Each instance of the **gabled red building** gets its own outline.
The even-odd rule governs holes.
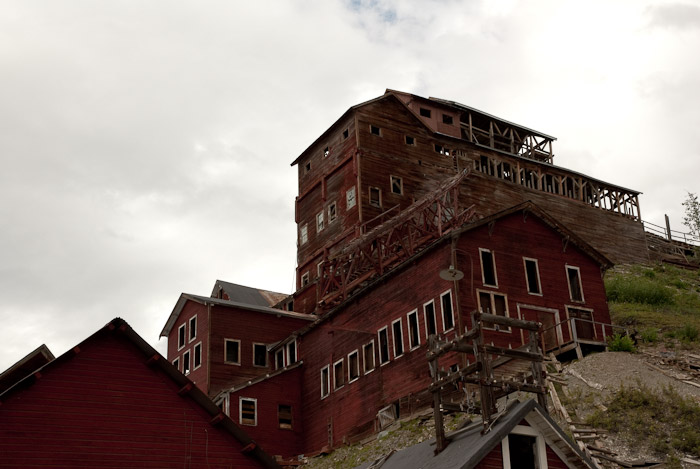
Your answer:
[[[210,467],[273,468],[280,466],[198,389],[140,337],[122,320],[117,318],[75,347],[20,381],[0,395],[0,467],[105,467]]]

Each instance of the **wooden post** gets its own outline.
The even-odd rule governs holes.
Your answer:
[[[436,443],[435,454],[440,453],[447,445],[445,434],[441,408],[442,404],[441,393],[441,388],[437,387],[433,392],[433,397],[434,417],[436,437]],[[429,361],[429,366],[434,384],[439,379],[438,372],[438,367],[437,354],[435,357]],[[435,335],[430,335],[428,339],[428,347],[431,352],[437,351],[438,347],[437,341]]]
[[[663,215],[665,216],[666,230],[667,238],[670,242],[672,240],[672,236],[671,234],[670,223],[669,218],[667,214]]]
[[[531,367],[534,383],[540,388],[545,386],[542,366],[542,362],[534,360],[531,363]],[[539,348],[538,339],[539,332],[533,331],[529,331],[529,351],[532,353],[542,353]],[[538,404],[547,412],[547,403],[546,394],[542,393],[537,393]]]

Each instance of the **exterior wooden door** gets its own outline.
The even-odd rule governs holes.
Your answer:
[[[569,317],[574,320],[578,340],[595,340],[595,331],[593,322],[592,311],[574,308],[568,308]]]
[[[545,352],[553,349],[559,347],[557,320],[557,315],[558,311],[553,309],[537,309],[520,305],[519,309],[522,320],[535,321],[542,323],[542,330]]]

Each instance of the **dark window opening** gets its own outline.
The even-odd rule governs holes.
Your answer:
[[[200,367],[202,363],[202,347],[200,342],[199,344],[195,345],[194,349],[193,360],[193,369],[196,369]]]
[[[495,265],[495,261],[494,256],[492,252],[488,250],[480,250],[481,264],[482,268],[483,284],[490,286],[497,286],[496,270]]]
[[[444,330],[446,331],[454,328],[454,323],[453,310],[452,305],[451,292],[447,292],[446,294],[442,295],[441,300],[443,319]]]
[[[359,377],[359,359],[357,351],[350,353],[348,359],[349,377],[349,381],[353,381]]]
[[[389,360],[388,335],[386,326],[378,332],[379,346],[379,352],[380,364],[386,364]]]
[[[265,344],[254,344],[253,346],[254,358],[254,362],[253,362],[255,366],[263,367],[267,367],[267,348]]]
[[[173,365],[179,372],[180,370],[179,362],[180,362],[179,358],[175,358],[177,359],[173,360]]]
[[[289,301],[287,304],[287,311],[293,311],[294,306],[294,302],[293,301]]]
[[[342,134],[343,135],[343,139],[347,139],[349,135],[349,130],[347,129],[345,129]]]
[[[183,371],[182,369],[183,374],[187,375],[189,374],[191,370],[190,356],[190,352],[188,349],[183,355]]]
[[[280,369],[284,368],[284,351],[285,350],[281,349],[275,353],[275,363],[276,369]]]
[[[381,207],[381,190],[378,188],[374,187],[370,187],[369,190],[369,204],[377,207]]]
[[[427,331],[427,336],[433,335],[437,334],[436,322],[435,313],[434,303],[432,301],[424,306],[426,327]]]
[[[527,285],[528,289],[528,293],[535,294],[541,294],[541,289],[540,285],[539,278],[538,266],[537,261],[530,259],[525,259],[525,268]]]
[[[340,388],[345,384],[344,375],[344,360],[340,360],[334,364],[334,389],[336,390]]]
[[[183,324],[179,327],[178,332],[178,349],[182,348],[185,344],[186,330],[186,326],[187,325]]]
[[[402,323],[402,320],[398,320],[392,324],[393,341],[394,349],[394,357],[396,358],[402,355],[404,351],[403,348]]]
[[[391,181],[391,189],[392,193],[397,194],[402,196],[403,192],[402,178],[396,176],[392,176],[390,177]]]
[[[363,346],[364,370],[365,374],[371,371],[375,368],[374,349],[374,341],[369,343]]]
[[[443,113],[442,118],[443,123],[451,125],[453,124],[453,117],[449,115],[444,114]]]
[[[415,138],[407,135],[406,137],[405,135],[405,143],[409,145],[415,145]]]
[[[238,340],[231,340],[225,339],[225,362],[230,363],[239,364],[240,360],[240,349],[239,351],[240,343]]]
[[[420,115],[420,116],[430,118],[431,116],[431,110],[429,109],[423,108],[421,107],[419,111]]]
[[[323,155],[324,157],[328,157],[330,153],[330,151],[329,147],[325,147]]]
[[[251,399],[241,399],[240,404],[240,423],[243,425],[249,425],[256,426],[256,401]]]
[[[312,163],[308,162],[305,165],[305,172],[308,173],[311,169],[311,164]]]
[[[381,135],[381,131],[379,127],[372,125],[370,125],[370,130],[371,134],[379,136]]]
[[[292,406],[288,405],[280,404],[278,406],[278,420],[280,429],[293,429],[292,422]]]
[[[583,302],[583,296],[580,277],[578,268],[567,267],[567,275],[570,289],[571,299],[572,301]]]
[[[409,339],[411,349],[418,347],[420,344],[420,339],[418,321],[418,317],[417,312],[414,311],[408,315]]]
[[[189,320],[189,340],[192,341],[196,338],[197,330],[197,320],[196,315]]]
[[[329,388],[329,367],[327,366],[321,370],[321,398],[327,397],[328,396],[330,391]]]
[[[539,466],[536,461],[537,456],[536,443],[536,437],[525,435],[510,434],[508,437],[508,441],[510,457],[510,467],[522,469],[535,469]]]
[[[287,363],[290,365],[297,362],[296,353],[296,340],[288,344],[287,344],[288,356],[288,358]]]

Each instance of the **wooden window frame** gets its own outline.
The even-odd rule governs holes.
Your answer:
[[[241,362],[241,341],[238,339],[234,339],[224,338],[224,364],[240,366]],[[237,343],[238,353],[238,361],[227,361],[227,342],[232,342]]]
[[[405,135],[405,137],[404,141],[406,145],[412,146],[416,146],[416,141],[415,137],[407,135]]]
[[[370,134],[378,137],[382,137],[382,131],[381,127],[371,124],[369,124],[369,128]]]
[[[201,367],[203,363],[202,347],[202,343],[201,341],[194,345],[193,349],[192,358],[192,371],[194,371]],[[197,362],[199,358],[199,364]]]
[[[356,187],[354,184],[353,186],[347,189],[346,192],[346,211],[351,209],[355,207],[357,202],[356,199],[357,194],[356,193]]]
[[[182,355],[183,359],[183,364],[182,373],[187,376],[191,373],[191,354],[190,350],[186,350]]]
[[[333,363],[333,392],[337,391],[341,389],[345,386],[345,357],[343,357]],[[340,365],[340,372],[338,372],[338,365]],[[343,381],[339,383],[339,379]]]
[[[419,115],[422,117],[428,118],[432,118],[432,110],[427,108],[421,107],[419,107]]]
[[[442,123],[445,124],[450,125],[454,125],[454,117],[451,115],[442,113]]]
[[[452,297],[452,290],[447,290],[440,295],[441,316],[443,324],[443,332],[449,332],[455,329],[455,322],[454,305]],[[444,297],[446,297],[449,296],[451,327],[447,329],[446,320],[447,317],[445,313],[444,302]]]
[[[371,373],[376,367],[375,344],[374,338],[371,341],[363,345],[363,369],[364,375]],[[371,368],[368,369],[367,358],[366,348],[371,348],[371,357],[372,359]]]
[[[434,298],[423,304],[424,318],[425,327],[426,335],[426,342],[430,336],[430,332],[428,327],[429,323],[428,318],[428,314],[427,306],[432,304],[432,322],[434,326],[435,330],[435,335],[438,336],[437,321]]]
[[[285,345],[286,362],[288,366],[297,362],[298,360],[298,356],[297,343],[296,339],[295,339]],[[294,358],[292,361],[292,352],[293,351]]]
[[[343,140],[347,139],[349,136],[349,128],[346,128],[342,133]]]
[[[179,371],[180,371],[180,358],[178,355],[172,362],[173,366]]]
[[[337,219],[337,205],[335,202],[331,202],[328,206],[328,224],[332,223],[333,222]]]
[[[597,329],[596,331],[595,317],[594,315],[595,311],[593,308],[585,307],[579,303],[568,305],[566,303],[565,308],[567,327],[569,331],[569,337],[573,340],[574,335],[574,331],[572,329],[572,325],[576,325],[576,321],[572,321],[571,310],[583,311],[587,312],[591,314],[591,320],[594,321],[591,325],[593,333],[594,340],[599,341],[599,335]],[[577,340],[582,340],[578,336],[578,330],[576,333]],[[601,327],[605,327],[602,324]]]
[[[252,362],[254,367],[263,368],[267,368],[268,366],[268,358],[267,345],[263,343],[253,343],[252,346],[253,361]],[[256,347],[262,347],[264,351],[263,355],[265,363],[262,365],[256,363],[256,359],[257,355],[256,351]]]
[[[300,284],[301,288],[305,287],[305,286],[309,285],[310,281],[310,273],[311,272],[307,271],[303,273],[300,280]]]
[[[178,340],[177,344],[178,344],[177,350],[179,351],[183,349],[187,343],[186,338],[187,337],[186,330],[186,323],[182,323],[178,328]]]
[[[374,207],[381,208],[382,206],[382,192],[380,188],[375,186],[369,186],[368,191],[368,199],[369,205]],[[377,202],[373,201],[372,195],[372,191],[376,191],[378,196],[376,201]]]
[[[536,449],[537,465],[538,469],[548,469],[546,443],[543,436],[536,430],[533,427],[524,425],[516,425],[510,433],[504,437],[501,443],[503,467],[503,469],[514,469],[510,463],[509,435],[511,434],[535,437],[536,441]]]
[[[402,318],[399,318],[391,322],[392,332],[392,347],[394,355],[394,359],[398,359],[405,354],[405,351],[403,339],[403,325]],[[396,326],[397,323],[398,325],[399,336],[397,341]],[[400,350],[397,350],[397,346],[400,346]]]
[[[403,181],[402,177],[391,175],[390,176],[390,183],[391,193],[397,195],[404,195],[403,185]],[[394,181],[398,181],[398,184],[399,192],[396,192],[394,189],[395,186]]]
[[[318,233],[322,232],[325,228],[325,219],[324,210],[322,210],[316,214],[316,232]]]
[[[377,341],[378,347],[378,352],[380,367],[384,366],[391,362],[389,341],[388,326],[383,326],[385,327],[380,328],[377,333],[378,337]],[[383,361],[382,352],[382,344],[381,335],[383,331],[386,337],[386,360]]]
[[[285,368],[286,364],[285,362],[286,358],[286,354],[284,348],[279,348],[281,349],[276,350],[274,357],[275,369],[277,370]],[[281,360],[279,359],[280,357],[281,355]]]
[[[257,426],[257,398],[251,398],[240,396],[239,399],[239,424],[249,426]],[[248,423],[252,419],[245,419],[246,421],[244,423],[243,410],[243,401],[248,401],[253,403],[253,416],[252,423]]]
[[[538,260],[534,258],[523,257],[523,264],[525,275],[526,287],[529,295],[539,296],[543,296],[542,288],[539,270]],[[531,291],[530,286],[530,278],[527,266],[528,262],[534,263],[534,267],[536,276],[536,282],[538,291],[536,292]]]
[[[330,365],[327,365],[320,369],[320,378],[321,380],[320,387],[321,401],[330,395]],[[325,384],[324,381],[324,373],[325,375]],[[325,385],[325,394],[324,391],[324,383]]]
[[[488,290],[476,289],[477,295],[477,306],[479,311],[486,312],[486,310],[481,303],[481,292],[489,296],[489,314],[495,314],[495,296],[500,296],[504,298],[505,310],[505,317],[511,318],[508,301],[508,295],[499,292]],[[483,326],[484,330],[489,330],[502,332],[512,334],[512,329],[507,326],[500,326],[499,324],[498,328]]]
[[[300,245],[305,245],[308,241],[308,224],[304,223],[306,224],[301,225],[300,230],[299,238],[300,242]]]
[[[347,358],[348,362],[348,379],[347,383],[349,384],[353,382],[358,380],[360,376],[359,354],[357,349],[348,354]],[[354,379],[352,376],[352,371],[353,367],[351,358],[354,354],[355,358],[355,367],[356,371]]]
[[[226,394],[220,397],[214,402],[216,406],[220,408],[220,409],[225,415],[230,416],[230,394]]]
[[[580,267],[567,264],[566,263],[565,267],[567,283],[569,289],[569,293],[571,302],[579,304],[585,304],[585,298],[582,283],[582,279],[581,274]],[[570,270],[576,272],[576,277],[577,277],[580,296],[580,299],[575,299],[573,295],[571,280],[569,273]]]
[[[197,334],[197,316],[195,313],[195,315],[191,317],[188,321],[189,335],[189,343],[193,342],[196,338]],[[193,331],[194,329],[194,333],[193,335]]]
[[[479,248],[479,255],[482,277],[482,285],[485,287],[498,288],[498,280],[497,269],[496,265],[495,252],[489,249],[485,248]],[[484,267],[484,260],[483,253],[489,253],[491,257],[491,262],[493,270],[494,284],[486,283],[486,277]]]
[[[278,404],[278,421],[279,429],[284,430],[293,430],[293,406],[290,404]],[[288,408],[288,420],[287,417],[287,413],[286,408],[283,416],[282,407]],[[285,423],[287,419],[290,423]]]
[[[407,314],[407,323],[409,335],[409,351],[412,351],[420,347],[421,343],[420,334],[420,328],[418,315],[417,308]],[[411,319],[412,315],[415,319],[415,329],[412,326]],[[413,337],[413,331],[415,330],[416,342],[414,344]]]

